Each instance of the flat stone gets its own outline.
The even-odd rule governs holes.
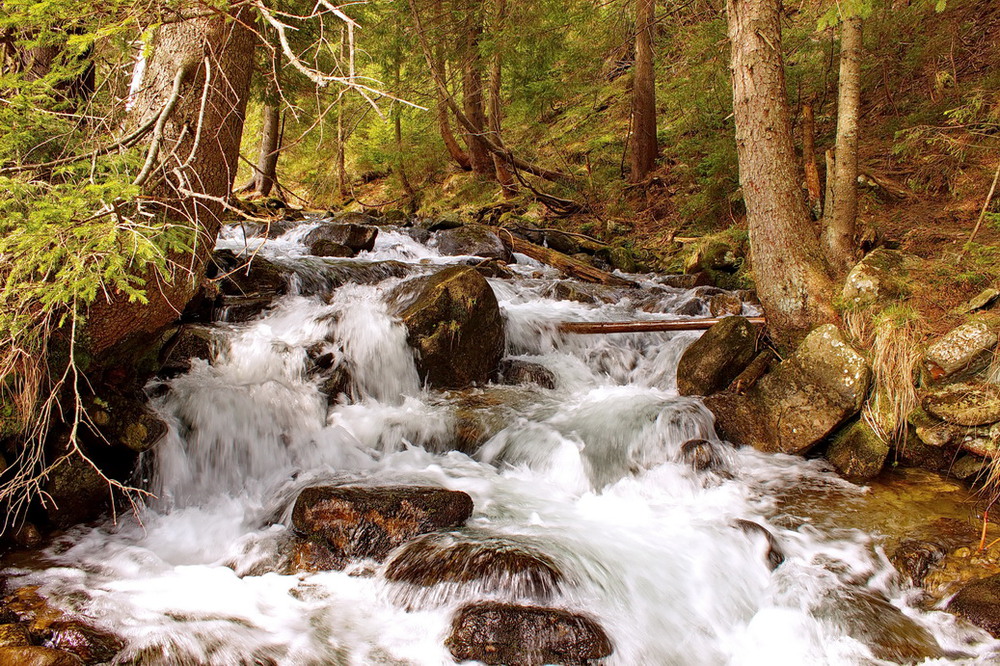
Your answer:
[[[434,531],[459,527],[470,517],[473,507],[472,498],[465,493],[436,487],[416,486],[329,486],[307,488],[300,493],[293,508],[293,525],[301,534],[323,540],[334,556],[350,558],[369,557],[380,561],[393,549],[419,535]]]
[[[352,249],[344,245],[337,243],[326,238],[320,238],[309,245],[309,254],[316,256],[323,257],[345,258],[352,257],[356,254]]]
[[[987,288],[955,310],[957,314],[968,314],[973,312],[991,307],[1000,297],[1000,290],[992,288]]]
[[[559,609],[517,605],[493,602],[483,602],[462,607],[453,619],[451,633],[445,643],[456,661],[476,660],[490,665],[499,664],[510,666],[540,666],[548,664],[574,666],[585,666],[612,654],[613,646],[605,631],[594,621],[589,618]]]
[[[949,385],[927,392],[922,401],[922,406],[929,414],[951,424],[962,426],[982,426],[1000,421],[1000,387],[990,384],[980,384],[963,383]]]
[[[946,379],[963,371],[973,372],[984,367],[990,360],[990,351],[996,346],[998,338],[995,326],[984,318],[980,317],[960,325],[929,345],[923,360],[923,365],[932,380],[939,381]]]

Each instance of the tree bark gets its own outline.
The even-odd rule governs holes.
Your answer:
[[[461,169],[466,171],[471,170],[471,162],[469,157],[456,140],[450,126],[448,105],[447,101],[439,88],[435,86],[437,120],[440,134],[450,156],[458,165]],[[439,43],[435,48],[433,54],[434,64],[432,68],[438,68],[441,72],[445,72],[445,59],[442,55]],[[436,23],[441,24],[445,22],[444,12],[441,0],[436,0],[434,5]]]
[[[489,106],[489,127],[492,139],[498,146],[504,147],[502,136],[502,53],[498,48],[492,55],[490,73],[488,102]],[[506,159],[499,155],[492,154],[496,179],[501,186],[505,198],[510,198],[517,194],[516,182],[514,176],[510,170]],[[497,0],[497,19],[492,31],[498,33],[504,29],[507,18],[508,9],[507,0]]]
[[[802,111],[802,142],[803,166],[808,196],[809,207],[814,219],[820,219],[822,212],[822,192],[815,152],[815,125],[814,102],[811,98],[808,103],[804,104]]]
[[[858,175],[858,128],[861,83],[860,79],[862,40],[862,19],[858,17],[845,17],[841,23],[841,42],[835,170],[834,177],[834,199],[832,208],[828,202],[824,239],[827,255],[835,275],[843,278],[857,260],[856,223],[858,207],[857,179]]]
[[[143,186],[148,205],[162,204],[162,213],[193,229],[191,253],[176,253],[169,258],[175,267],[173,279],[165,282],[154,272],[147,273],[146,288],[147,304],[133,303],[117,292],[94,302],[87,316],[86,343],[90,352],[97,354],[132,341],[148,341],[180,314],[202,280],[204,263],[215,245],[225,201],[229,196],[238,165],[238,154],[248,96],[255,36],[251,28],[254,18],[251,8],[244,6],[229,13],[165,24],[158,29],[135,108],[134,121],[137,126],[163,111],[177,91],[176,104],[163,123],[158,160]]]
[[[778,0],[727,0],[727,18],[731,49],[735,123],[741,185],[747,210],[751,258],[759,296],[774,338],[782,345],[795,346],[815,325],[835,320],[836,315],[831,303],[833,287],[814,227],[808,221],[808,214],[800,189],[797,162],[792,139],[782,58]]]
[[[655,0],[636,0],[635,48],[636,56],[634,67],[632,98],[633,144],[630,179],[633,183],[643,181],[653,169],[658,152],[655,101],[655,78],[653,64],[652,36],[654,24]]]
[[[483,89],[479,43],[482,32],[481,18],[476,5],[468,6],[464,29],[464,50],[462,66],[463,109],[472,126],[464,137],[466,142],[473,172],[480,176],[494,178],[495,174],[489,150],[483,140],[486,129],[486,119],[483,104]]]
[[[254,194],[264,197],[268,196],[273,188],[276,181],[276,169],[280,151],[281,137],[281,118],[282,112],[280,107],[268,104],[263,107],[263,123],[256,167],[251,181],[245,189]]]

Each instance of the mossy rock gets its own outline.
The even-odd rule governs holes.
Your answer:
[[[984,316],[980,316],[967,321],[931,343],[926,350],[922,364],[925,378],[933,382],[949,380],[972,374],[986,367],[992,359],[992,352],[998,341],[996,320]]]
[[[873,251],[852,268],[845,280],[842,296],[843,302],[855,306],[865,306],[879,302],[895,300],[905,296],[910,292],[907,282],[909,269],[919,263],[921,259],[896,250],[881,248]]]
[[[726,388],[743,371],[756,355],[758,329],[743,317],[726,317],[710,328],[697,340],[686,349],[677,366],[677,384],[679,395],[710,395]]]
[[[842,475],[852,479],[863,480],[873,478],[881,472],[890,451],[889,445],[863,420],[857,420],[839,431],[832,439],[826,453],[826,457]]]
[[[737,248],[727,242],[717,239],[712,239],[699,245],[684,261],[684,272],[692,274],[704,271],[720,271],[728,273],[735,273],[742,264],[743,260]]]
[[[469,255],[498,260],[508,263],[512,262],[512,253],[488,227],[481,225],[465,225],[457,228],[439,231],[435,235],[438,250],[445,255],[452,256]]]
[[[991,424],[1000,421],[1000,387],[990,384],[957,383],[926,392],[921,403],[923,408],[932,416],[954,425],[971,427]]]

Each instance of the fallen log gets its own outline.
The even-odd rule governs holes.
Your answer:
[[[500,238],[501,242],[513,252],[522,254],[557,269],[570,276],[586,282],[623,287],[636,287],[636,283],[616,276],[579,261],[568,255],[518,238],[503,228],[491,227],[492,231]]]
[[[677,320],[646,320],[615,322],[563,322],[557,325],[557,330],[564,333],[585,334],[599,334],[701,330],[707,329],[721,320],[720,318],[705,318],[701,319]],[[765,317],[746,317],[751,324],[765,325]]]

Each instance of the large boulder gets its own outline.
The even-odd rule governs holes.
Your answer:
[[[969,427],[986,425],[1000,421],[1000,387],[992,384],[980,384],[963,383],[959,384],[950,384],[938,389],[927,391],[922,400],[922,406],[929,414],[950,424]]]
[[[710,328],[697,340],[686,349],[677,366],[677,384],[679,395],[710,395],[726,388],[749,364],[756,355],[758,330],[744,317],[727,317]]]
[[[955,328],[929,345],[923,359],[923,366],[927,377],[934,381],[944,380],[963,374],[973,373],[985,367],[992,359],[992,349],[996,346],[998,339],[996,327],[991,321],[984,317],[978,317]]]
[[[500,260],[508,263],[512,262],[512,255],[510,251],[490,229],[482,225],[465,225],[460,227],[438,231],[435,235],[438,250],[443,254],[448,256],[471,255]]]
[[[710,396],[705,401],[706,406],[715,414],[717,426],[733,443],[752,446],[762,451],[802,454],[824,439],[860,410],[870,385],[871,371],[866,361],[845,340],[836,326],[829,324],[814,329],[794,353],[742,394],[731,391]]]
[[[848,274],[842,293],[842,299],[847,303],[859,306],[870,305],[880,301],[896,299],[906,294],[907,287],[906,280],[908,270],[920,259],[895,250],[881,248],[873,251],[861,260]]]
[[[947,609],[951,612],[984,629],[994,636],[1000,638],[1000,574],[974,581],[964,586],[949,603]]]
[[[370,558],[381,560],[393,549],[419,535],[434,531],[462,526],[472,513],[473,502],[467,493],[434,487],[402,486],[365,487],[359,486],[328,486],[307,488],[300,493],[294,505],[292,518],[295,529],[307,537],[322,539],[335,557]]]
[[[435,388],[463,388],[475,383],[486,383],[495,372],[505,348],[504,324],[496,298],[487,281],[473,267],[451,267],[430,276],[404,283],[390,295],[391,313],[399,317],[408,329],[408,342],[417,351],[417,368],[426,383]]]
[[[378,234],[378,227],[351,223],[339,223],[335,222],[322,224],[308,233],[303,239],[302,243],[308,247],[319,246],[321,241],[345,247],[349,249],[355,254],[362,251],[371,251],[374,247],[376,238]],[[335,254],[329,256],[341,256]]]
[[[852,479],[861,480],[873,478],[880,473],[890,451],[889,445],[863,420],[858,420],[839,431],[833,438],[826,453],[826,458],[845,476]]]
[[[469,534],[448,533],[424,535],[406,544],[396,552],[386,565],[385,576],[387,580],[423,587],[429,587],[443,583],[478,583],[477,590],[489,592],[501,591],[544,601],[552,597],[564,581],[564,575],[549,557],[531,547],[503,537],[481,537]]]
[[[288,270],[259,256],[251,258],[238,255],[232,251],[226,249],[214,251],[206,271],[207,278],[218,279],[220,294],[234,296],[273,296],[288,293]]]
[[[489,664],[503,664],[509,666],[541,666],[547,664],[574,666],[585,666],[610,655],[613,651],[612,643],[602,628],[591,619],[559,609],[523,606],[493,602],[470,604],[460,609],[453,620],[451,633],[446,642],[453,657],[459,661],[474,660]]]

